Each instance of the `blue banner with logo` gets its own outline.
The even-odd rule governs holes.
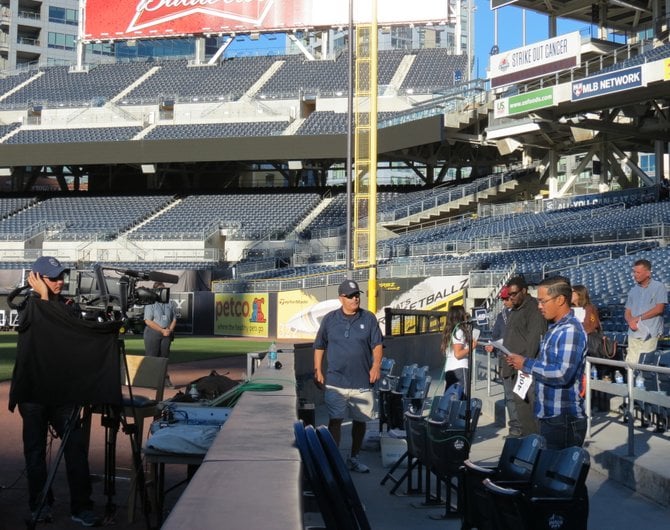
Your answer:
[[[571,100],[576,101],[604,95],[643,86],[641,66],[605,73],[603,74],[589,77],[572,83],[571,90]]]

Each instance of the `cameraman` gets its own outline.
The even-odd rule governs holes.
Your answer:
[[[146,325],[143,334],[146,356],[169,357],[171,342],[172,342],[177,321],[175,308],[171,301],[166,303],[158,301],[150,305],[147,305],[144,309],[144,321]],[[160,282],[155,282],[152,289],[165,289],[164,284]],[[164,383],[169,387],[173,387],[168,374]]]
[[[46,502],[39,514],[35,513],[39,509],[40,495],[47,481],[46,448],[49,425],[56,431],[58,436],[62,438],[70,419],[76,411],[76,405],[71,403],[59,404],[49,404],[28,401],[18,397],[18,408],[23,420],[23,438],[29,493],[29,504],[33,519],[39,522],[48,522],[52,520],[51,507],[54,501],[52,491],[48,492]],[[101,521],[92,510],[91,489],[87,449],[78,417],[64,448],[64,452],[70,496],[71,519],[87,527],[100,525]],[[64,277],[67,270],[55,257],[42,256],[34,262],[28,277],[28,283],[34,292],[32,303],[47,303],[62,304],[63,308],[75,318],[80,318],[79,308],[61,295],[64,284]],[[52,354],[65,346],[59,336],[48,337],[53,347],[50,352],[40,352],[45,355]],[[32,323],[39,333],[53,333],[38,321]],[[12,385],[16,387],[19,396],[20,379],[15,368]],[[10,395],[10,410],[13,410],[14,402]]]

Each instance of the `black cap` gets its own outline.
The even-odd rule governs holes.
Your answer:
[[[347,279],[340,284],[338,288],[338,296],[350,296],[354,294],[360,293],[361,291],[358,285],[355,281]]]

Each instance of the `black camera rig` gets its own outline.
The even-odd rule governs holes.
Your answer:
[[[148,281],[162,284],[179,282],[178,276],[155,271],[141,271],[108,267],[95,264],[92,269],[71,269],[63,294],[77,303],[81,310],[83,319],[101,321],[127,321],[127,328],[132,329],[140,325],[143,318],[143,306],[157,302],[168,303],[170,292],[169,287],[150,288],[138,285],[138,282]],[[13,309],[22,309],[32,292],[29,285],[24,285],[13,290],[8,296],[8,305]]]
[[[177,283],[178,276],[155,271],[140,271],[105,267],[95,264],[92,270],[78,270],[70,278],[68,294],[79,304],[84,318],[100,320],[142,319],[143,306],[158,302],[165,303],[169,301],[170,289],[166,287],[149,288],[137,285],[141,281],[149,281],[162,284],[167,283]]]

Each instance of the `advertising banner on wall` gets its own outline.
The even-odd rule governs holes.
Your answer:
[[[392,300],[385,304],[385,307],[390,307],[404,309],[432,311],[446,311],[452,304],[464,304],[464,290],[467,284],[468,276],[434,276],[421,281],[408,290],[397,294]],[[385,310],[381,309],[377,314],[378,318],[383,317]]]
[[[383,307],[377,313],[378,320],[383,321],[384,310],[387,306],[406,309],[446,311],[451,304],[464,304],[464,290],[468,280],[468,276],[446,276],[442,277],[432,277],[424,280],[413,278],[386,279],[378,284],[379,295],[378,306]],[[339,308],[341,304],[336,297],[327,299],[320,298],[316,289],[314,290],[294,290],[277,293],[277,336],[282,339],[314,339],[324,316],[331,311]]]
[[[192,333],[193,329],[193,293],[179,292],[171,293],[170,294],[170,299],[174,304],[176,309],[177,323],[177,331],[181,333]]]
[[[322,318],[329,312],[342,306],[337,298],[320,301],[314,296],[302,290],[293,290],[278,293],[277,300],[277,334],[280,339],[314,339],[319,328]]]
[[[268,293],[256,293],[234,294],[216,293],[214,301],[215,305],[214,335],[256,337],[265,338],[269,337],[268,328]]]
[[[383,306],[388,307],[411,310],[434,311],[447,311],[451,305],[464,305],[465,290],[468,280],[468,276],[434,276],[421,281],[406,291],[398,292],[396,296]],[[380,322],[384,321],[385,313],[383,308],[377,312],[377,317]],[[411,327],[406,327],[406,332],[412,332]],[[392,282],[385,280],[387,285]]]
[[[633,68],[624,69],[599,75],[588,77],[581,80],[572,82],[571,91],[571,101],[577,101],[640,87],[645,85],[643,78],[641,65]]]
[[[311,28],[323,28],[348,25],[349,16],[349,0],[117,0],[86,0],[84,8],[84,41],[105,40],[209,34],[229,34],[235,32],[272,32]],[[377,24],[385,25],[433,22],[444,24],[449,21],[449,2],[437,2],[433,0],[416,0],[410,3],[403,0],[386,0],[378,3]],[[367,23],[370,19],[370,4],[366,2],[354,2],[354,21]]]
[[[581,40],[579,32],[574,32],[490,56],[490,63],[489,76],[492,88],[496,88],[526,80],[539,77],[578,66],[580,62]]]
[[[497,99],[494,103],[494,118],[497,119],[512,115],[530,112],[543,108],[553,106],[554,104],[554,87],[547,87],[542,89],[531,91],[513,96]]]

